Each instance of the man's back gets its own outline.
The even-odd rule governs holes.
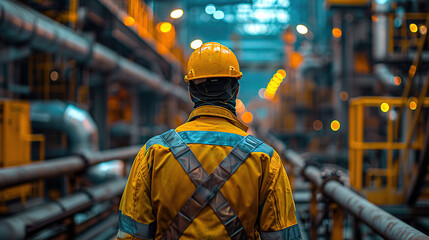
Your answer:
[[[180,161],[176,159],[169,147],[169,143],[161,136],[156,136],[148,141],[136,158],[120,205],[121,217],[120,238],[129,234],[145,239],[152,238],[161,239],[169,228],[179,211],[193,194],[197,187]],[[220,193],[228,203],[221,205],[233,208],[228,211],[237,215],[239,222],[244,227],[245,235],[250,239],[259,239],[259,232],[262,232],[262,239],[300,239],[299,228],[296,224],[295,208],[288,179],[278,154],[269,146],[263,143],[258,145],[236,170],[220,189]],[[188,122],[178,127],[176,131],[180,137],[188,146],[207,174],[210,175],[228,155],[234,147],[247,136],[246,129],[231,112],[221,107],[213,106],[203,106],[194,110]],[[231,235],[213,209],[216,203],[210,203],[202,209],[185,229],[181,235],[181,239],[227,239]]]

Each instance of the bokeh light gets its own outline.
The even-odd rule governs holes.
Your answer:
[[[380,108],[382,112],[386,112],[389,111],[390,107],[388,103],[384,102],[380,105]]]
[[[336,38],[340,38],[342,36],[342,32],[341,29],[337,28],[333,28],[332,31],[332,35]]]
[[[346,91],[342,91],[341,93],[340,91],[340,99],[343,101],[347,101],[349,97],[347,92]]]
[[[337,120],[333,120],[330,125],[332,130],[334,131],[338,131],[340,128],[340,122]]]
[[[279,73],[281,75],[282,75],[283,78],[287,77],[286,76],[286,71],[282,69],[280,69],[276,72]]]
[[[410,31],[414,33],[416,33],[418,31],[418,27],[415,23],[411,23],[409,26]]]
[[[303,35],[308,33],[308,28],[304,25],[300,24],[296,26],[296,28],[297,32]]]
[[[184,13],[182,9],[177,9],[173,10],[170,14],[170,17],[174,19],[177,19],[183,16]]]
[[[125,17],[123,21],[126,26],[131,26],[135,24],[135,19],[133,17],[129,16],[128,16],[126,17]]]
[[[164,22],[160,24],[160,28],[159,26],[161,32],[166,33],[170,31],[171,31],[172,27],[171,23],[167,22]]]
[[[402,77],[396,76],[394,78],[394,84],[398,86],[400,85],[402,81],[401,78]]]
[[[242,114],[242,121],[247,124],[248,124],[253,121],[253,114],[250,112],[246,112]]]
[[[321,120],[315,120],[313,123],[313,129],[317,131],[321,130],[323,126],[323,124]]]
[[[202,43],[203,44],[202,40],[198,39],[196,39],[192,41],[190,45],[192,49],[196,49],[200,47],[201,47]]]
[[[222,20],[224,17],[224,12],[219,10],[217,11],[213,14],[213,17],[218,20]]]
[[[411,102],[410,100],[409,107],[410,109],[414,111],[417,107],[417,103],[416,102],[412,100]]]
[[[216,11],[216,7],[212,4],[208,4],[207,6],[206,4],[205,11],[207,14],[214,14]]]

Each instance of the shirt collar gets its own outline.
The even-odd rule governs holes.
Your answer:
[[[193,110],[190,115],[187,121],[187,122],[192,121],[201,116],[209,116],[225,118],[235,126],[247,132],[248,127],[241,122],[239,120],[233,113],[226,109],[222,107],[209,105],[204,105]]]

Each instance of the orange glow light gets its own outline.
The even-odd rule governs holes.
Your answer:
[[[264,98],[269,100],[272,99],[273,95],[271,95],[265,91],[264,94]]]
[[[279,77],[274,76],[270,81],[274,82],[280,85],[280,84],[282,81],[282,79],[277,78]]]
[[[338,131],[340,128],[340,124],[338,120],[333,120],[331,123],[331,129],[334,131]]]
[[[381,111],[384,112],[388,112],[390,108],[389,104],[385,102],[383,102],[380,106]]]
[[[278,83],[274,81],[270,81],[268,85],[268,86],[272,85],[271,86],[276,89],[277,88],[279,87],[279,83]]]
[[[171,31],[172,27],[171,23],[167,22],[162,22],[164,23],[161,23],[159,28],[161,32],[167,33],[167,32]]]
[[[411,101],[409,104],[410,109],[414,111],[417,107],[417,103],[415,101]]]
[[[275,73],[273,77],[279,78],[279,79],[283,80],[284,79],[283,75],[279,73]]]
[[[374,22],[378,22],[379,19],[378,16],[372,15],[372,21]]]
[[[282,69],[280,69],[276,72],[279,73],[281,76],[282,74],[282,78],[283,80],[286,76],[286,71]]]
[[[290,66],[295,69],[299,67],[299,66],[302,62],[304,60],[302,55],[296,52],[293,52],[289,57]]]
[[[246,113],[243,113],[242,117],[242,121],[247,124],[250,124],[248,123],[252,122],[253,118],[253,114],[249,112],[244,112]]]
[[[236,108],[239,109],[243,107],[244,105],[240,99],[236,99]]]
[[[246,109],[244,104],[243,103],[240,99],[236,99],[236,109],[238,113],[242,113],[245,112]]]
[[[418,27],[415,23],[411,23],[409,26],[410,31],[414,33],[416,33],[418,31]]]
[[[425,35],[427,32],[427,27],[424,25],[420,25],[419,30],[420,34]]]
[[[332,35],[336,38],[340,38],[342,36],[342,32],[341,29],[337,28],[333,28],[332,31]]]
[[[125,17],[123,21],[126,26],[131,26],[135,24],[135,19],[133,17],[129,16],[128,16],[126,17]]]
[[[342,91],[340,94],[340,99],[343,101],[347,101],[348,99],[348,93],[346,91]]]
[[[413,65],[411,65],[409,71],[409,75],[410,75],[414,76],[416,72],[416,67],[413,63]]]
[[[322,129],[323,125],[322,121],[318,120],[316,120],[313,122],[313,126],[314,130],[318,131]]]
[[[398,86],[401,84],[401,78],[399,76],[395,76],[394,79],[394,84]]]

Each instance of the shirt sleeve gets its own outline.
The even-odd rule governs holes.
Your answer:
[[[139,152],[134,161],[128,178],[127,184],[123,193],[119,209],[119,229],[117,237],[119,239],[154,239],[156,228],[156,219],[153,213],[150,194],[151,178],[150,174],[152,166],[154,153],[153,148],[146,149],[146,144]]]
[[[292,194],[292,190],[285,170],[279,155],[274,151],[269,163],[269,167],[265,179],[267,187],[263,190],[263,197],[260,215],[260,220],[259,224],[261,233],[261,240],[267,240],[275,239],[284,240],[293,240],[302,239],[301,232],[297,222],[295,211],[295,206]]]

